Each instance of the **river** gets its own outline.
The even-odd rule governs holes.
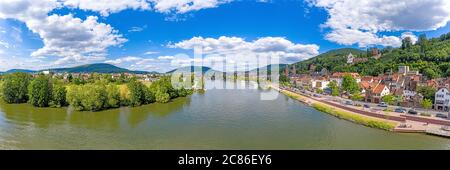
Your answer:
[[[167,104],[153,104],[131,108],[127,107],[97,112],[79,112],[66,108],[36,108],[26,104],[6,104],[0,101],[0,149],[450,149],[450,139],[418,134],[401,134],[370,128],[345,121],[315,110],[299,102],[280,94],[275,100],[264,101],[260,99],[261,90],[209,90],[204,93],[196,93],[186,98],[178,98]]]

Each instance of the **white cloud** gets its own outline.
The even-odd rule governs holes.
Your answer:
[[[133,62],[142,60],[142,58],[138,57],[130,56],[126,56],[128,57],[118,58],[114,60],[109,60],[105,61],[105,63],[116,64],[122,64],[126,62]]]
[[[163,60],[172,60],[176,57],[172,56],[159,56],[158,59]]]
[[[332,29],[330,33],[326,35],[326,39],[345,45],[356,44],[363,46],[371,44],[388,45],[394,45],[398,46],[402,43],[399,37],[389,36],[380,36],[376,33],[391,31],[420,31],[433,30],[445,26],[450,19],[450,1],[446,0],[398,0],[394,1],[388,0],[360,0],[356,1],[352,0],[309,0],[310,4],[317,7],[323,8],[329,13],[329,18],[322,26]]]
[[[127,31],[129,32],[140,32],[147,28],[147,25],[142,26],[144,27],[132,27],[132,28]]]
[[[148,51],[143,54],[145,55],[150,55],[159,53],[160,52],[152,51]]]
[[[418,39],[418,37],[411,32],[404,32],[403,34],[402,32],[401,39],[407,38],[405,37],[410,37],[411,40],[414,45],[417,41]]]
[[[70,14],[62,16],[55,14],[48,16],[48,13],[61,6],[56,0],[31,1],[25,0],[6,0],[0,2],[0,18],[7,19],[7,18],[16,19],[25,23],[28,28],[34,33],[38,34],[44,44],[44,46],[31,54],[31,56],[40,58],[53,56],[62,57],[54,61],[53,65],[78,64],[86,62],[103,60],[107,52],[107,48],[119,45],[127,41],[117,31],[107,24],[97,22],[97,17],[93,16],[89,16],[84,20],[74,17]]]
[[[266,56],[279,57],[281,62],[286,63],[291,63],[310,58],[318,54],[319,46],[314,44],[296,44],[284,38],[280,37],[264,37],[250,42],[238,37],[230,37],[222,36],[217,39],[211,38],[194,37],[191,39],[179,42],[174,44],[170,44],[169,47],[174,48],[189,49],[193,49],[197,47],[202,48],[204,54],[215,55],[226,55],[227,57],[248,56],[246,55],[259,56]]]
[[[103,16],[108,16],[109,14],[118,12],[127,9],[132,9],[136,10],[139,9],[146,10],[150,9],[150,6],[147,0],[63,0],[63,4],[66,6],[74,8],[78,8],[84,10],[89,10],[98,12]]]
[[[203,9],[210,8],[214,8],[222,4],[231,2],[233,0],[151,0],[154,6],[152,7],[156,10],[163,13],[167,13],[175,11],[177,13],[185,13],[193,11],[197,11]]]

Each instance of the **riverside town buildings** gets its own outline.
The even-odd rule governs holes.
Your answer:
[[[360,89],[360,95],[363,96],[363,101],[368,102],[379,103],[383,101],[382,98],[387,95],[392,95],[396,97],[396,103],[398,106],[409,107],[421,107],[421,104],[424,98],[423,94],[418,92],[419,88],[424,86],[433,88],[437,90],[435,97],[433,108],[437,110],[450,111],[450,77],[435,79],[428,79],[417,71],[410,70],[409,66],[399,66],[396,72],[392,71],[376,76],[362,76],[357,73],[347,72],[338,72],[330,73],[325,67],[319,72],[315,72],[316,68],[314,64],[310,64],[308,67],[309,72],[304,74],[288,74],[296,69],[286,69],[285,72],[289,77],[293,86],[312,91],[318,91],[326,93],[332,93],[328,86],[333,80],[341,88],[344,75],[349,75],[353,77],[359,85]],[[351,53],[347,58],[347,62],[355,62],[355,58]],[[373,55],[378,55],[380,54],[376,51],[371,50]]]

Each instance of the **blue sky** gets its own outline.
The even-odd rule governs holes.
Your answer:
[[[200,45],[203,49],[203,54],[213,60],[218,56],[226,54],[236,58],[235,62],[241,63],[241,56],[256,55],[277,57],[281,63],[290,63],[303,60],[332,49],[345,47],[364,48],[372,46],[398,46],[402,38],[409,36],[415,39],[420,33],[425,33],[431,38],[450,31],[447,23],[450,19],[449,2],[444,0],[414,1],[394,1],[403,5],[370,0],[357,2],[346,0],[271,1],[191,0],[180,1],[166,0],[127,0],[123,1],[109,0],[91,1],[69,0],[42,0],[38,2],[27,0],[5,0],[0,3],[0,71],[16,68],[31,69],[42,69],[54,67],[66,67],[84,64],[105,62],[133,70],[167,71],[193,61],[193,48]]]

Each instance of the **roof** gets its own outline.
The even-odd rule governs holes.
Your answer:
[[[359,84],[360,88],[367,89],[371,88],[370,87],[370,83],[366,81],[361,81]]]
[[[386,86],[384,84],[380,84],[378,85],[374,88],[372,92],[376,94],[381,94],[383,90],[384,90]]]
[[[350,75],[355,78],[358,77],[360,77],[359,73],[351,72],[336,72],[332,74],[332,77],[335,78],[340,78],[346,75]]]

